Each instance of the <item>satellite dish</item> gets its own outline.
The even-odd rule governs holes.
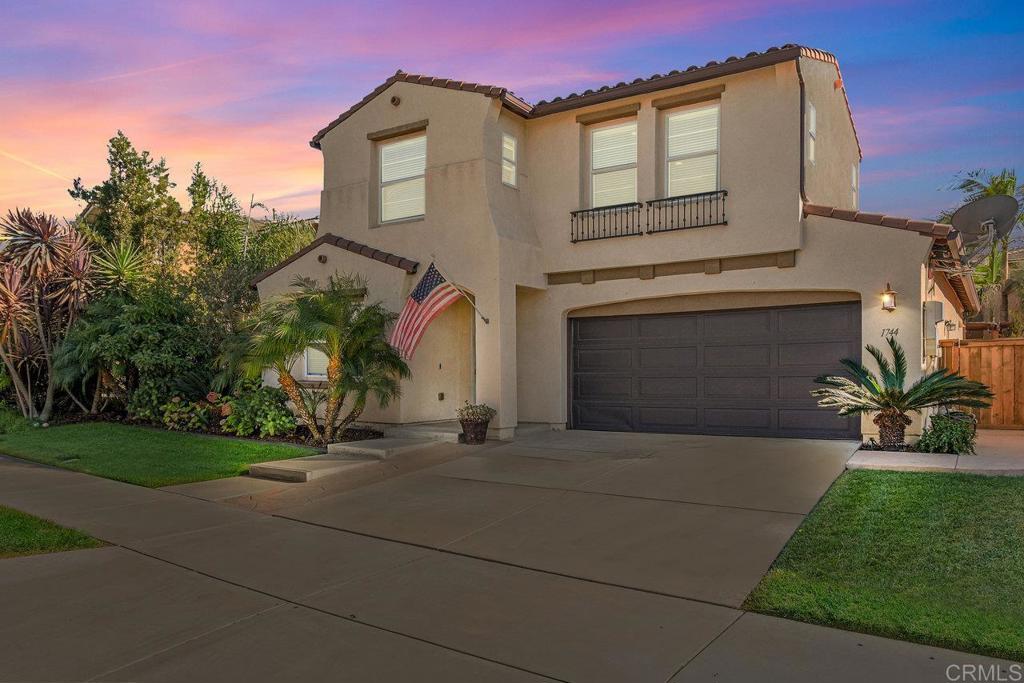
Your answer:
[[[959,208],[952,216],[951,223],[962,237],[968,262],[975,256],[986,249],[995,241],[1003,238],[1012,231],[1018,215],[1019,205],[1014,197],[1006,195],[993,195],[973,201]]]

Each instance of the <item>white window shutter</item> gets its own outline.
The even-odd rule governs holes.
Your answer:
[[[517,185],[517,139],[506,133],[502,133],[502,182],[513,187]]]
[[[308,377],[326,377],[327,373],[328,359],[327,355],[317,349],[307,348],[305,354],[305,375]]]
[[[627,123],[593,130],[591,136],[591,202],[593,207],[607,206],[635,202],[637,198],[636,177],[637,149],[637,125],[635,121]]]
[[[666,117],[667,196],[674,197],[716,191],[719,184],[719,133],[720,106],[718,102],[688,108]]]
[[[426,136],[419,136],[400,140],[380,145],[380,212],[382,222],[423,215],[425,211],[425,182]]]
[[[596,171],[612,167],[633,164],[637,162],[637,126],[635,121],[630,123],[594,130],[592,136],[592,169]]]

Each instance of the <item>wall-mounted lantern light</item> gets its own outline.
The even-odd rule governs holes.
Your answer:
[[[883,310],[891,312],[895,310],[896,306],[896,292],[892,290],[890,285],[887,283],[886,289],[882,294],[882,302],[881,306]]]

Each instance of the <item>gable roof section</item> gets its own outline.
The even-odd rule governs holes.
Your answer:
[[[386,264],[404,270],[410,274],[416,273],[419,263],[410,259],[403,257],[329,233],[325,233],[306,246],[273,267],[255,276],[250,282],[250,286],[254,286],[261,281],[322,245],[328,244],[345,250]]]
[[[531,106],[506,88],[502,87],[408,73],[398,69],[396,73],[314,135],[310,143],[311,147],[319,149],[321,140],[328,132],[348,118],[396,82],[404,82],[476,93],[501,100],[502,105],[523,116],[527,116]]]
[[[531,105],[510,90],[503,87],[407,73],[400,70],[318,132],[309,143],[313,147],[319,149],[321,140],[326,134],[396,82],[405,82],[477,93],[500,100],[503,106],[524,118],[530,119],[632,96],[673,88],[756,69],[804,57],[833,64],[837,70],[837,88],[842,88],[845,103],[852,123],[853,117],[836,57],[830,53],[813,48],[792,44],[771,47],[762,52],[751,52],[743,57],[731,56],[721,62],[711,61],[702,66],[692,65],[683,70],[674,70],[664,74],[654,74],[649,77],[588,90]]]
[[[950,257],[958,258],[962,251],[962,239],[957,231],[947,224],[874,213],[868,213],[809,203],[804,203],[803,208],[804,215],[813,215],[851,222],[860,223],[910,231],[933,238],[932,249],[929,255],[929,265],[938,260],[944,260]],[[980,308],[980,299],[973,278],[961,273],[951,273],[937,272],[936,275],[947,281],[952,288],[960,305],[968,312],[977,312]]]

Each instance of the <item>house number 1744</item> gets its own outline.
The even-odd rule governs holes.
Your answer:
[[[883,328],[881,335],[884,338],[896,337],[899,333],[899,328]]]

